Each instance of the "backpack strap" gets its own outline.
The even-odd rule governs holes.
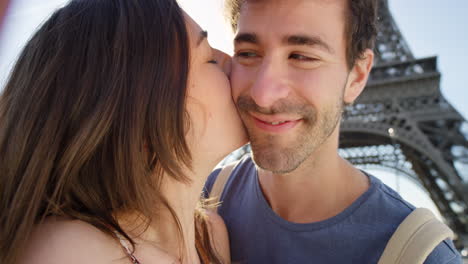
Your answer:
[[[209,195],[209,198],[212,199],[213,203],[216,204],[220,203],[220,198],[222,193],[224,189],[224,187],[231,173],[235,167],[238,163],[238,161],[231,163],[221,169],[221,170],[216,178],[212,188]],[[216,209],[217,210],[218,206]]]
[[[405,219],[398,227],[390,239],[378,263],[379,264],[405,264],[409,263],[414,264],[422,264],[433,250],[443,241],[448,238],[453,238],[454,234],[448,226],[438,220],[430,210],[425,208],[418,208],[405,218]]]

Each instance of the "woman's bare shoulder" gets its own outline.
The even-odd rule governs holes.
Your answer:
[[[230,255],[229,238],[227,229],[224,221],[221,216],[212,210],[206,210],[209,232],[211,236],[211,240],[214,247],[220,256],[222,257],[223,263],[230,263]]]
[[[95,227],[85,222],[77,220],[70,220],[54,218],[49,218],[35,228],[21,257],[20,264],[38,263],[36,264],[46,263],[50,264],[77,263],[129,263],[125,254],[118,242]]]

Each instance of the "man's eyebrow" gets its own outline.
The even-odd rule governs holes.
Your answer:
[[[283,38],[283,44],[289,45],[310,46],[315,46],[320,47],[324,49],[330,53],[334,53],[334,50],[324,41],[319,37],[317,36],[297,35],[290,35],[292,36],[287,36]]]
[[[334,50],[324,41],[320,37],[316,36],[297,35],[284,36],[282,43],[286,45],[303,46],[317,46],[322,48],[330,53],[334,53]],[[237,44],[243,43],[258,44],[259,42],[257,35],[253,33],[240,33],[235,37],[234,42]]]
[[[203,41],[203,40],[207,38],[208,36],[208,32],[204,30],[202,30],[201,32],[200,30],[199,37],[199,38],[197,42],[197,48]]]
[[[256,35],[252,33],[240,33],[235,37],[234,42],[234,43],[238,44],[243,43],[258,44],[258,39]]]

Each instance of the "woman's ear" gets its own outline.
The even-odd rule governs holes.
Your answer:
[[[366,85],[371,69],[373,65],[374,54],[372,50],[368,49],[363,52],[361,57],[357,59],[349,75],[347,84],[343,99],[345,104],[352,104],[361,93]]]

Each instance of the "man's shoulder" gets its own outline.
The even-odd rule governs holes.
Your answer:
[[[390,229],[395,229],[415,208],[412,204],[403,199],[398,193],[386,185],[378,178],[368,173],[364,173],[369,177],[370,183],[369,190],[359,199],[362,199],[361,203],[356,211],[353,215],[354,217],[363,218],[359,222],[363,223],[367,222],[372,225],[377,223],[382,226],[386,226]]]
[[[370,179],[374,182],[376,190],[373,196],[369,201],[369,208],[365,208],[370,215],[374,215],[377,219],[373,219],[370,221],[375,221],[383,226],[387,226],[388,230],[392,234],[405,218],[415,210],[415,206],[414,206],[403,198],[395,191],[383,183],[379,179],[369,174]],[[461,256],[457,251],[453,243],[449,238],[437,246],[434,250],[428,257],[424,264],[432,264],[439,263],[450,264],[461,263]]]
[[[456,249],[452,241],[448,239],[447,239],[437,246],[434,250],[428,257],[424,263],[425,264],[462,264],[462,260],[461,256]]]

